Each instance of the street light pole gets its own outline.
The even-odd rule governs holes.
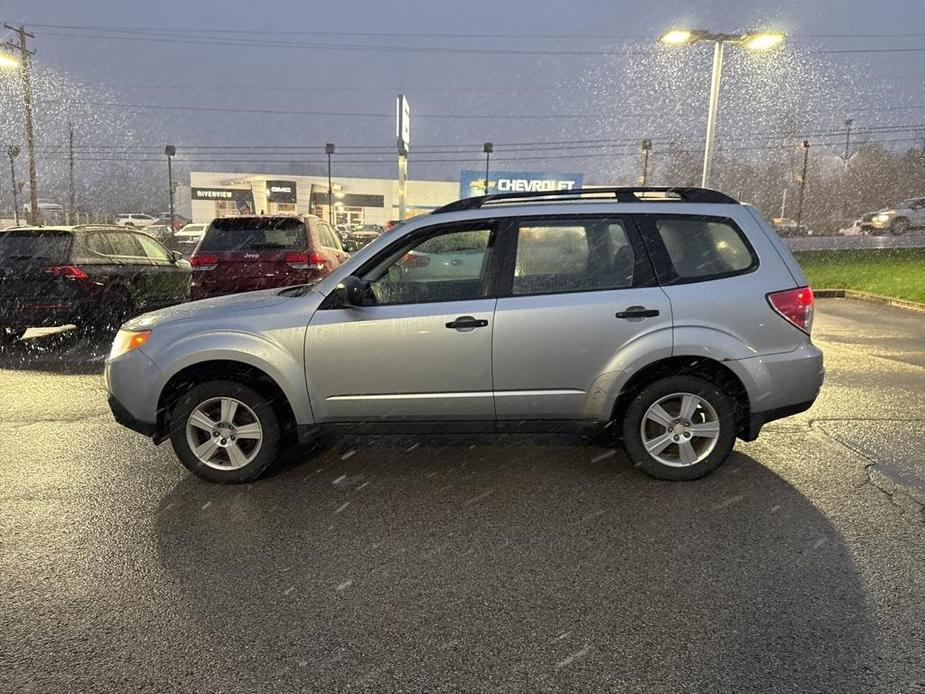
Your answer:
[[[799,196],[796,219],[797,229],[798,234],[801,222],[804,200],[808,167],[808,157],[810,144],[808,140],[803,140],[802,146],[803,150],[803,159],[802,172],[800,182]]]
[[[705,188],[709,186],[713,155],[716,123],[718,109],[721,79],[724,50],[724,40],[717,40],[714,44],[714,52],[710,91],[705,143],[703,168],[701,186]]]
[[[486,196],[489,192],[489,179],[490,159],[490,155],[493,151],[493,143],[487,141],[483,146],[483,151],[486,156],[484,187],[484,193]]]
[[[710,183],[715,137],[715,131],[718,109],[724,51],[725,44],[735,44],[754,51],[766,51],[779,45],[785,38],[784,33],[764,31],[734,34],[721,34],[699,30],[673,29],[662,34],[658,39],[662,44],[674,46],[690,45],[701,42],[709,42],[714,44],[714,51],[705,142],[703,168],[701,186],[708,187]]]
[[[16,226],[20,225],[19,207],[17,186],[14,160],[20,153],[20,148],[14,145],[10,145],[7,151],[10,163],[11,178],[13,197],[13,202]]]
[[[333,227],[334,221],[333,213],[334,205],[332,182],[332,156],[335,152],[335,144],[331,143],[327,143],[325,146],[325,151],[327,155],[327,167],[328,189],[328,198],[329,222]]]
[[[641,143],[641,148],[643,152],[643,165],[642,174],[640,179],[640,183],[642,186],[646,186],[648,181],[648,168],[650,152],[652,147],[651,139],[643,139]]]
[[[69,167],[69,189],[68,212],[68,223],[73,225],[75,217],[75,209],[76,205],[75,200],[74,165],[75,164],[74,155],[74,130],[72,122],[68,122]]]
[[[23,94],[25,113],[26,142],[28,157],[28,169],[30,189],[30,206],[32,222],[37,225],[41,225],[42,221],[39,215],[37,180],[36,172],[33,109],[33,97],[31,77],[31,57],[34,52],[28,49],[27,39],[35,36],[25,30],[24,26],[14,27],[4,23],[5,28],[15,32],[19,40],[18,44],[3,44],[8,48],[20,52],[19,68]]]
[[[173,233],[175,225],[174,189],[174,184],[172,174],[172,158],[176,153],[176,147],[172,145],[165,145],[165,154],[167,158],[168,170],[169,197],[170,228]]]

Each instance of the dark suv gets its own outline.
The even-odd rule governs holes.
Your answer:
[[[73,324],[86,329],[115,329],[131,316],[142,312],[188,301],[191,273],[190,264],[148,235],[122,227],[84,226],[80,227],[32,227],[0,232],[0,342],[11,342],[21,336],[27,328]]]
[[[345,253],[335,230],[321,219],[311,216],[263,216],[259,217],[230,217],[214,219],[190,259],[193,267],[192,299],[200,299],[228,294],[317,282],[350,257]]]

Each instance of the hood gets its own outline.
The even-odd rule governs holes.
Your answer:
[[[265,290],[235,294],[201,300],[173,306],[140,315],[126,323],[126,329],[144,329],[167,323],[215,318],[218,313],[226,316],[250,311],[254,311],[291,301],[295,296],[280,295],[281,287]]]

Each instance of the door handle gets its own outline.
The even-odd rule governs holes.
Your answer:
[[[477,319],[471,316],[462,316],[453,321],[446,323],[444,327],[451,329],[464,330],[488,326],[488,320],[484,319]]]
[[[624,310],[615,314],[616,318],[622,319],[645,318],[658,316],[661,313],[656,309],[647,309],[642,306],[632,306]]]

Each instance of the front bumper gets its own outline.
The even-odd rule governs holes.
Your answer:
[[[123,426],[146,436],[153,437],[157,431],[156,423],[144,421],[136,417],[114,396],[111,393],[108,398],[108,403],[116,422]]]
[[[116,358],[106,360],[104,378],[109,397],[109,405],[115,419],[118,423],[134,431],[149,436],[155,436],[157,428],[157,404],[165,382],[165,377],[158,367],[138,348]]]

